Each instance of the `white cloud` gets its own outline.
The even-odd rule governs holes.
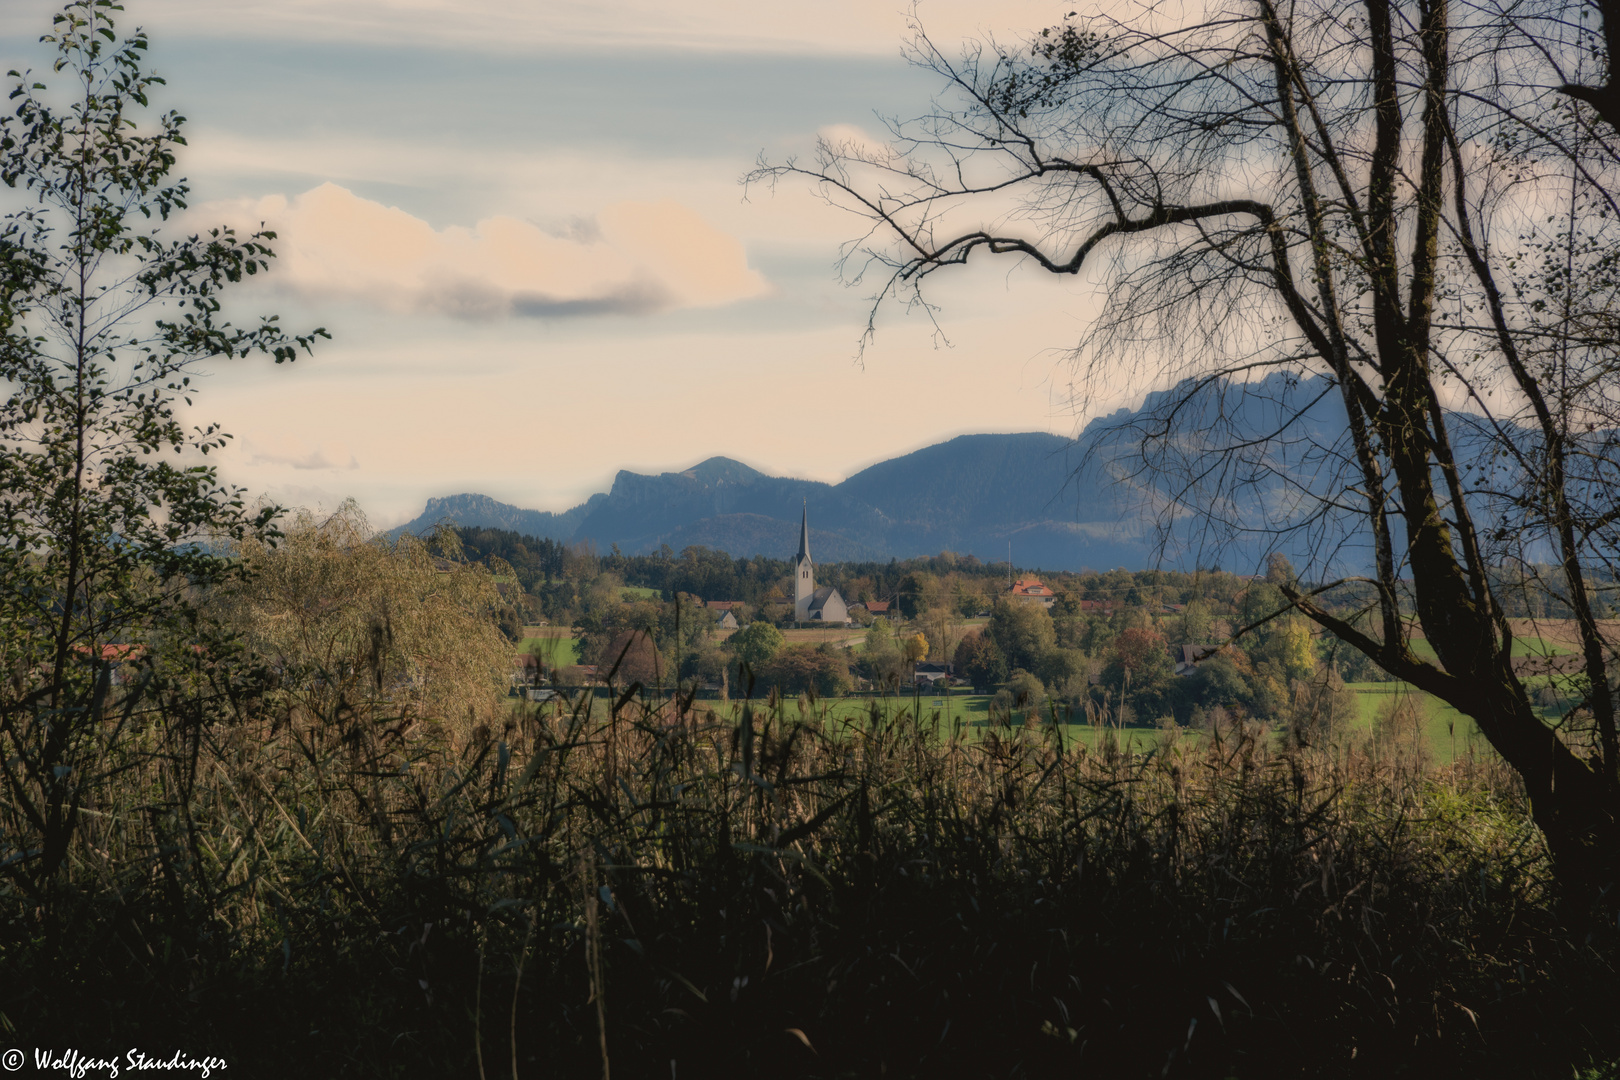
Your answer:
[[[621,50],[638,48],[765,53],[894,55],[900,39],[908,37],[909,0],[814,0],[808,3],[761,3],[757,0],[710,0],[672,5],[665,0],[616,0],[612,3],[571,0],[150,0],[141,6],[143,19],[165,33],[241,35],[245,33],[381,44],[421,44],[496,51],[565,47]],[[1059,21],[1065,11],[1044,0],[1002,0],[991,6],[976,0],[927,0],[916,7],[934,39],[943,42],[993,33],[1011,36]]]
[[[508,216],[487,217],[471,227],[438,228],[400,209],[359,197],[347,189],[327,182],[292,199],[279,196],[198,207],[198,219],[229,221],[241,230],[255,228],[261,221],[278,233],[273,282],[282,289],[310,299],[355,301],[398,313],[433,313],[480,321],[510,317],[563,317],[593,314],[640,314],[676,308],[719,306],[767,292],[764,277],[748,267],[742,244],[675,201],[615,203],[565,229],[550,229]]]
[[[263,441],[247,440],[242,448],[248,455],[248,464],[255,466],[283,466],[302,471],[321,470],[358,470],[360,465],[354,452],[344,444],[325,440],[317,445],[300,444],[297,440],[282,436]]]

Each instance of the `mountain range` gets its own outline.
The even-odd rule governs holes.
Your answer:
[[[812,553],[817,561],[886,560],[952,551],[996,562],[1010,557],[1016,566],[1052,570],[1139,568],[1156,564],[1158,553],[1147,491],[1125,480],[1131,470],[1108,467],[1130,452],[1128,433],[1167,401],[1171,391],[1149,396],[1141,408],[1094,421],[1078,442],[1047,433],[965,435],[875,464],[836,484],[768,475],[728,457],[713,457],[682,471],[651,475],[621,470],[608,490],[561,514],[524,509],[475,493],[429,499],[422,515],[393,531],[423,533],[445,518],[461,525],[499,528],[566,542],[592,541],[601,551],[615,545],[627,555],[699,545],[736,555],[790,558],[796,549],[801,513],[808,508]],[[1259,549],[1227,549],[1223,563],[1234,568],[1262,559]],[[1331,408],[1313,424],[1329,442],[1335,422]],[[1311,397],[1312,386],[1288,387],[1285,395]],[[1078,447],[1113,447],[1087,459]]]

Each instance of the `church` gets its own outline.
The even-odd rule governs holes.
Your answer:
[[[808,547],[808,518],[806,505],[804,512],[799,549],[795,562],[795,621],[801,623],[816,623],[848,625],[850,621],[847,605],[835,588],[828,586],[817,589],[814,583],[813,566]]]

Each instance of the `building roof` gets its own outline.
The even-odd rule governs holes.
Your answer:
[[[715,601],[711,600],[706,602],[705,606],[712,610],[722,610],[727,611],[739,609],[744,606],[744,602],[740,601]]]
[[[808,530],[807,503],[804,510],[799,548],[797,555],[798,560],[808,560],[810,557],[808,547]]]
[[[1036,578],[1023,578],[1016,580],[1011,589],[1011,594],[1019,596],[1049,596],[1053,595],[1052,591]]]
[[[891,608],[891,601],[868,601],[865,605],[867,611],[874,614],[886,614]]]
[[[836,593],[836,589],[831,586],[824,586],[815,590],[811,595],[808,606],[808,611],[813,612],[820,611],[825,605]]]

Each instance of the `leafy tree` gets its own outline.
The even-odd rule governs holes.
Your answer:
[[[1038,667],[1042,657],[1055,645],[1055,631],[1051,617],[1043,605],[999,599],[984,632],[994,641],[1011,666],[1029,671]]]
[[[542,615],[552,624],[563,623],[570,618],[576,600],[577,594],[575,585],[571,580],[561,579],[550,581],[539,587],[539,594]]]
[[[1287,602],[1386,670],[1464,711],[1518,773],[1571,898],[1620,903],[1620,728],[1597,600],[1620,559],[1620,415],[1616,357],[1620,235],[1613,48],[1620,31],[1613,0],[1597,5],[1605,26],[1576,32],[1568,5],[1502,6],[1470,0],[1366,0],[1352,18],[1341,4],[1253,1],[1180,26],[1156,8],[1130,21],[1067,18],[1016,49],[976,47],[954,61],[920,35],[914,53],[961,97],[898,129],[900,149],[824,141],[816,164],[761,169],[760,178],[800,173],[869,221],[862,266],[887,265],[878,303],[903,291],[931,312],[922,290],[935,274],[983,257],[1010,255],[1057,275],[1101,274],[1107,294],[1074,355],[1098,380],[1176,383],[1139,426],[1101,430],[1097,453],[1153,491],[1171,541],[1189,519],[1203,522],[1209,540],[1288,536],[1317,558],[1312,577],[1344,565],[1376,581],[1371,611],[1348,616],[1287,582]],[[1591,691],[1577,724],[1550,733],[1515,673],[1501,566],[1528,567],[1571,610]],[[1428,661],[1408,644],[1413,612],[1438,660]]]
[[[170,177],[184,119],[176,113],[147,114],[149,94],[163,81],[144,69],[145,34],[118,39],[107,0],[79,0],[64,8],[45,37],[72,86],[57,106],[30,73],[12,72],[14,110],[0,121],[0,179],[21,195],[0,224],[0,381],[7,395],[0,407],[0,643],[9,677],[0,693],[0,868],[36,896],[58,872],[88,794],[129,748],[127,721],[140,701],[160,698],[167,678],[209,656],[217,665],[231,644],[197,606],[196,592],[236,578],[240,568],[213,545],[272,536],[275,508],[246,508],[239,490],[223,485],[204,457],[229,438],[214,424],[187,429],[176,409],[191,402],[200,362],[259,353],[287,362],[324,332],[292,338],[271,317],[241,328],[221,318],[221,298],[235,283],[269,268],[271,233],[240,237],[225,227],[197,235],[174,235],[165,223],[190,197],[186,182]],[[112,652],[139,659],[145,673],[115,695],[110,692]],[[106,711],[117,696],[124,722],[110,722]]]
[[[873,620],[865,635],[865,646],[868,651],[879,651],[896,648],[895,638],[891,624],[887,618],[880,616]]]
[[[740,662],[747,665],[757,672],[762,670],[785,645],[785,638],[775,626],[762,620],[756,620],[727,639],[726,644]]]
[[[1009,716],[1018,715],[1038,719],[1046,699],[1045,687],[1036,675],[1021,669],[1013,669],[1005,686],[996,692],[991,703],[992,710]]]
[[[1005,657],[993,639],[977,630],[965,635],[955,652],[954,661],[959,676],[970,681],[977,693],[989,693],[998,684],[1008,678],[1008,667]]]
[[[667,665],[651,636],[645,629],[622,629],[610,640],[598,661],[599,675],[617,686],[625,687],[637,682],[649,690],[666,682]]]
[[[929,646],[926,636],[919,632],[905,638],[903,654],[907,662],[914,664],[927,658]]]
[[[1158,715],[1175,678],[1164,637],[1158,631],[1144,628],[1126,629],[1113,643],[1112,653],[1104,667],[1101,678],[1104,685],[1116,691],[1123,690],[1129,702],[1140,716],[1150,717]]]
[[[1078,649],[1055,647],[1043,657],[1037,674],[1053,694],[1066,692],[1070,688],[1077,685],[1083,686],[1090,673],[1090,659]]]
[[[1196,709],[1207,710],[1218,707],[1241,714],[1249,711],[1253,704],[1254,694],[1246,673],[1253,673],[1243,655],[1229,648],[1200,663],[1193,674],[1177,681],[1174,694],[1183,713]]]
[[[249,536],[234,548],[244,573],[239,581],[219,590],[216,605],[224,623],[237,633],[250,658],[276,673],[273,693],[296,702],[309,717],[332,717],[344,709],[381,701],[402,732],[423,719],[443,724],[460,740],[470,736],[469,722],[490,724],[511,670],[512,651],[490,615],[498,594],[484,567],[453,561],[447,571],[424,542],[408,534],[391,543],[373,534],[358,507],[349,501],[321,521],[304,511],[293,517],[277,544]]]
[[[1209,607],[1203,600],[1195,598],[1188,602],[1180,620],[1180,641],[1184,643],[1198,644],[1211,640],[1212,620]]]
[[[848,664],[841,650],[836,651],[826,646],[797,645],[785,647],[775,654],[762,670],[761,677],[767,684],[777,686],[787,695],[812,693],[820,697],[835,697],[847,692],[850,687]]]
[[[915,619],[925,610],[932,606],[939,591],[939,583],[935,576],[924,571],[914,571],[905,575],[901,580],[897,597],[899,609],[902,615],[909,619]]]

